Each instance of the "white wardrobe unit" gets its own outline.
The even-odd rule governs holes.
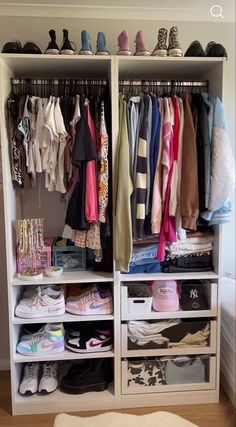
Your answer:
[[[215,227],[214,256],[214,272],[170,274],[123,274],[118,271],[111,273],[100,273],[89,271],[66,273],[57,278],[45,278],[38,284],[64,284],[93,282],[109,282],[113,290],[114,304],[114,313],[101,319],[113,320],[114,326],[114,349],[107,353],[79,355],[68,351],[53,356],[35,356],[32,360],[57,360],[64,361],[80,359],[105,357],[112,358],[114,362],[114,380],[108,389],[103,392],[78,395],[66,395],[59,390],[47,396],[35,395],[29,398],[20,396],[18,390],[22,372],[23,363],[30,361],[30,357],[20,355],[15,352],[22,324],[55,322],[55,318],[26,320],[15,317],[14,310],[23,286],[35,284],[30,282],[23,282],[17,278],[15,254],[16,242],[16,220],[25,217],[45,217],[46,236],[60,235],[64,224],[64,206],[60,200],[60,195],[42,192],[40,210],[38,202],[38,193],[36,189],[26,190],[20,193],[12,188],[7,133],[5,122],[4,103],[11,89],[10,82],[11,77],[19,78],[48,77],[108,79],[110,86],[112,117],[112,155],[114,159],[118,134],[119,113],[118,108],[119,80],[141,79],[209,80],[209,92],[221,97],[223,93],[223,70],[225,63],[222,58],[184,58],[120,57],[112,56],[104,57],[33,55],[20,55],[0,54],[0,108],[5,220],[10,335],[12,414],[21,414],[110,409],[130,407],[168,405],[194,403],[218,402],[219,393],[220,312],[219,307],[221,232],[220,227]],[[204,279],[209,281],[208,290],[209,309],[197,313],[193,311],[185,311],[184,314],[151,312],[145,315],[132,315],[127,312],[127,297],[124,284],[140,281],[171,279],[180,280]],[[127,320],[167,319],[182,317],[192,319],[196,317],[209,318],[211,327],[209,346],[201,350],[194,348],[159,351],[136,353],[127,349]],[[205,354],[210,355],[208,370],[208,381],[202,384],[163,386],[137,393],[127,387],[127,364],[130,357],[134,357],[179,355],[182,354]],[[56,320],[62,322],[90,320],[95,321],[102,318],[95,316],[86,320],[66,314]],[[114,239],[116,234],[115,217],[114,219]]]

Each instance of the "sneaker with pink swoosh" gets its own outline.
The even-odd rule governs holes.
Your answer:
[[[17,352],[24,355],[30,355],[28,356],[37,355],[51,353],[59,353],[64,351],[65,347],[63,330],[59,325],[57,329],[50,324],[47,324],[38,334],[32,335],[30,339],[24,339],[19,342],[17,346]]]
[[[111,350],[113,345],[112,329],[109,324],[106,327],[104,324],[103,328],[101,325],[93,326],[88,324],[83,329],[82,327],[79,335],[77,331],[73,332],[72,330],[66,339],[66,348],[74,352],[81,353],[103,352]]]
[[[73,314],[80,315],[88,315],[111,314],[113,311],[113,306],[112,295],[110,289],[101,287],[99,285],[95,285],[95,286],[91,288],[83,294],[76,297],[68,297],[66,303],[66,311]]]

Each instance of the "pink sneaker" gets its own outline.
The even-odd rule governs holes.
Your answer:
[[[113,306],[112,295],[109,289],[106,288],[105,291],[101,286],[96,285],[83,294],[77,297],[68,297],[66,303],[66,311],[73,314],[80,315],[86,315],[111,314],[113,311]]]
[[[144,41],[143,31],[138,31],[136,35],[136,39],[135,41],[136,45],[136,49],[134,55],[137,56],[149,56],[150,54],[149,50],[148,50],[146,45]]]
[[[118,37],[118,42],[119,50],[117,53],[117,55],[126,55],[130,56],[131,54],[130,46],[129,41],[129,37],[127,31],[122,31]]]

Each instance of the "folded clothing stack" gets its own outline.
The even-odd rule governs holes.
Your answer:
[[[168,252],[165,262],[163,262],[163,266],[164,272],[191,272],[206,271],[213,270],[212,255],[213,248],[214,234],[212,230],[202,232],[200,231],[192,232],[188,232],[185,239],[181,240],[174,244],[170,244],[167,248]]]
[[[157,261],[157,242],[152,239],[151,243],[145,242],[142,243],[134,242],[132,257],[131,261],[129,265],[129,273],[145,273],[143,272],[150,273],[161,272],[161,263]],[[155,236],[155,240],[157,239]]]
[[[166,320],[155,322],[149,321],[128,321],[128,350],[147,349],[191,347],[207,347],[210,331],[210,325],[208,321],[194,321],[175,319]]]

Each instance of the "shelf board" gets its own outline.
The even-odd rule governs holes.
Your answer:
[[[122,350],[122,357],[126,357],[130,358],[135,357],[145,357],[154,356],[156,357],[163,356],[194,355],[215,354],[215,348],[209,347],[187,347],[187,346],[183,348],[174,347],[176,348],[160,349],[152,349],[130,350]]]
[[[120,275],[120,279],[124,282],[140,281],[167,280],[192,280],[196,279],[200,280],[209,279],[215,280],[218,279],[218,275],[214,272],[210,271],[209,272],[205,272],[173,273],[145,273],[131,274],[121,273]]]
[[[67,412],[74,412],[80,410],[80,411],[104,409],[111,409],[115,407],[115,403],[114,388],[113,384],[110,384],[107,390],[100,392],[90,392],[78,395],[67,394],[58,390],[48,395],[38,395],[38,394],[28,397],[22,396],[17,392],[14,397],[15,414],[48,413],[52,413]]]
[[[61,78],[66,77],[84,77],[108,78],[109,76],[111,61],[111,56],[81,55],[61,55],[33,54],[1,54],[0,56],[13,72],[15,78],[19,77],[23,78],[24,77],[34,78],[47,77]]]
[[[35,318],[28,319],[16,317],[16,315],[13,319],[13,325],[19,325],[45,323],[51,323],[60,322],[64,323],[69,322],[80,322],[95,321],[114,320],[114,315],[104,315],[84,316],[80,316],[67,313],[63,314],[65,315],[51,317]]]
[[[152,57],[138,56],[122,57],[118,57],[119,71],[119,77],[121,80],[126,79],[144,78],[145,79],[189,79],[190,81],[194,79],[205,79],[206,74],[217,66],[221,66],[225,60],[225,58],[204,58],[182,57],[178,58],[174,57]]]
[[[26,281],[20,280],[16,274],[11,283],[13,286],[17,286],[21,285],[25,286],[30,285],[36,285],[59,284],[75,284],[88,283],[109,282],[113,282],[113,273],[101,272],[91,271],[87,270],[85,271],[63,272],[60,276],[56,277],[50,277],[44,276],[42,280],[34,281]]]
[[[162,312],[152,311],[148,313],[131,313],[123,314],[122,319],[122,321],[139,320],[150,320],[169,319],[182,318],[180,319],[187,318],[193,318],[216,317],[217,313],[216,309],[211,309],[213,310],[199,310],[185,311],[181,310],[174,312]]]
[[[14,358],[14,362],[17,363],[26,363],[32,361],[32,362],[39,361],[52,361],[50,360],[57,361],[77,360],[84,359],[107,358],[113,358],[114,356],[114,352],[113,350],[104,352],[84,353],[77,353],[67,350],[63,351],[65,352],[57,353],[50,353],[42,355],[28,356],[22,355],[18,353],[15,353]]]

